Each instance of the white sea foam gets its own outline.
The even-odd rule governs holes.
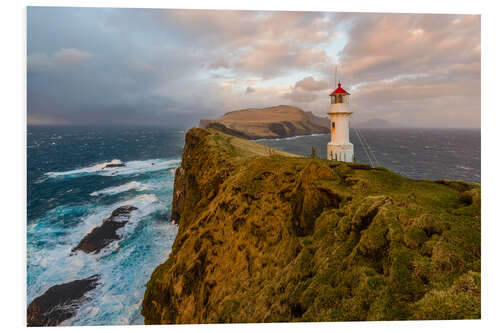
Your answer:
[[[139,222],[157,210],[165,209],[165,205],[161,204],[155,194],[144,194],[107,206],[88,205],[89,214],[72,228],[65,228],[54,224],[58,216],[71,213],[75,208],[62,206],[48,212],[48,216],[41,219],[37,223],[33,223],[28,226],[28,239],[34,240],[28,246],[28,263],[32,276],[36,276],[36,280],[31,281],[28,291],[28,302],[41,294],[51,286],[96,274],[101,274],[107,265],[117,265],[115,261],[103,265],[103,259],[120,250],[121,242],[126,240],[134,231]],[[132,205],[138,209],[131,212],[129,222],[122,228],[118,229],[117,233],[121,236],[120,240],[112,243],[98,254],[88,254],[78,251],[75,255],[71,255],[71,249],[76,246],[83,237],[94,228],[102,224],[103,220],[109,216],[114,209],[125,205]],[[50,241],[51,245],[36,249],[36,243],[40,241]]]
[[[138,208],[130,213],[130,217],[124,227],[117,230],[117,234],[120,236],[121,240],[110,244],[107,248],[103,249],[97,257],[102,257],[119,248],[119,242],[128,235],[131,234],[141,219],[162,208],[156,195],[152,194],[142,194],[131,199],[117,203],[112,205],[99,208],[100,210],[104,210],[106,213],[104,218],[97,221],[97,223],[88,223],[85,233],[81,237],[81,238],[97,226],[102,224],[102,220],[111,214],[112,211],[122,206],[130,205]],[[96,222],[93,218],[91,222]],[[99,216],[103,216],[100,213]]]
[[[96,295],[88,302],[84,303],[75,316],[66,321],[61,325],[94,325],[98,323],[110,325],[143,324],[143,319],[139,314],[145,287],[144,281],[146,281],[156,266],[167,258],[177,231],[177,227],[171,223],[157,223],[148,218],[149,214],[159,209],[165,209],[165,203],[159,201],[155,195],[143,194],[108,208],[108,211],[116,206],[131,204],[139,209],[132,212],[130,220],[125,226],[117,231],[123,238],[104,249],[101,255],[95,257],[95,266],[101,275],[101,286],[94,291]],[[162,241],[155,242],[154,252],[148,252],[147,258],[140,255],[145,252],[141,248],[151,243],[154,239]],[[82,253],[78,256],[86,257],[91,256]],[[131,289],[136,291],[131,293]]]
[[[105,189],[93,192],[89,195],[93,196],[110,195],[115,195],[124,192],[132,190],[139,191],[144,191],[148,189],[148,186],[144,185],[139,182],[135,181],[133,181],[122,185],[106,188]]]
[[[72,178],[90,175],[113,176],[131,175],[152,172],[174,168],[180,163],[180,159],[151,159],[149,160],[144,160],[124,162],[125,166],[106,168],[106,165],[111,164],[116,164],[123,163],[119,160],[113,160],[110,162],[99,163],[91,166],[67,171],[61,172],[49,172],[44,175],[50,178]]]
[[[300,135],[288,137],[276,139],[277,140],[292,140],[307,137],[312,137],[319,136],[330,135],[328,134],[320,133],[316,133],[314,134],[304,135]]]
[[[283,140],[290,140],[302,138],[307,137],[324,136],[330,134],[318,133],[314,133],[316,134],[304,135],[300,135],[288,137],[281,138],[267,139],[256,139],[252,141],[258,142],[266,140],[280,141]]]

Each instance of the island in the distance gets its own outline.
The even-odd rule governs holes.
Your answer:
[[[319,117],[308,111],[304,111],[298,107],[286,105],[277,106],[262,108],[253,108],[231,111],[216,119],[201,119],[199,127],[205,129],[209,128],[217,130],[224,133],[252,140],[257,139],[270,139],[290,137],[300,135],[325,134],[330,132],[328,117]]]

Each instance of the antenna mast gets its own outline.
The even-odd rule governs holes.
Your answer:
[[[337,83],[337,64],[335,67],[335,78],[334,87],[333,87],[334,89]]]

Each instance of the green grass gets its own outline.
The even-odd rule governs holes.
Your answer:
[[[465,182],[410,180],[383,168],[295,156],[248,141],[216,132],[196,129],[188,132],[182,166],[183,176],[176,177],[176,191],[182,191],[183,208],[180,212],[179,232],[169,259],[155,270],[147,287],[142,311],[147,323],[188,323],[380,320],[480,318],[480,185]]]

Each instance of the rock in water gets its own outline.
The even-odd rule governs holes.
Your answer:
[[[102,169],[112,168],[121,167],[125,166],[125,163],[122,163],[121,160],[117,159],[113,159],[111,162],[106,164]]]
[[[86,299],[85,294],[89,291],[94,289],[99,285],[98,281],[100,277],[99,275],[94,275],[87,278],[53,286],[47,290],[44,294],[34,299],[27,308],[27,326],[56,326],[75,315],[82,301]]]
[[[88,233],[72,251],[73,252],[80,250],[86,253],[99,253],[101,249],[105,247],[112,242],[121,238],[115,231],[123,227],[129,220],[131,211],[138,209],[137,208],[129,205],[116,208],[109,217],[104,220],[102,225],[93,229],[90,233]]]
[[[109,163],[111,164],[106,164],[103,169],[108,168],[122,167],[126,165],[123,163]]]

